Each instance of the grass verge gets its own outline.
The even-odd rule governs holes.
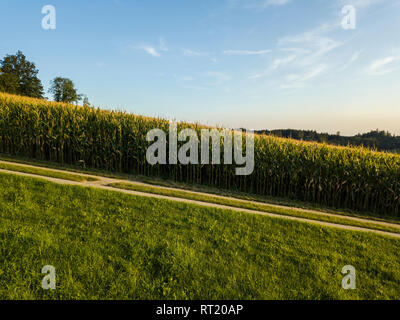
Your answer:
[[[240,200],[224,198],[179,190],[162,188],[129,183],[113,183],[108,186],[116,188],[143,192],[198,201],[223,205],[265,212],[298,217],[321,221],[341,224],[345,225],[361,227],[378,230],[392,232],[400,234],[400,225],[395,227],[374,223],[373,221],[367,222],[355,220],[350,217],[341,217],[310,212],[305,210],[277,207],[277,206]]]
[[[149,184],[158,187],[176,188],[190,191],[206,193],[212,195],[236,198],[240,200],[244,200],[274,205],[287,206],[307,210],[318,210],[338,215],[348,216],[361,218],[365,218],[382,222],[387,222],[400,224],[400,219],[393,217],[382,216],[369,212],[358,212],[353,210],[328,207],[284,198],[262,196],[231,190],[225,190],[203,185],[195,184],[191,184],[180,182],[175,182],[171,180],[162,179],[158,177],[152,177],[107,171],[103,170],[88,168],[83,168],[78,165],[66,165],[62,166],[55,162],[40,160],[0,153],[0,160],[9,161],[32,165],[42,167],[55,169],[100,176],[117,179],[134,181]]]
[[[342,230],[316,225],[158,199],[133,196],[116,192],[76,186],[61,185],[32,178],[0,173],[0,299],[400,299],[400,240],[378,235]],[[357,290],[344,290],[341,286],[341,267],[351,264],[357,269]],[[57,290],[43,290],[41,285],[43,265],[52,265],[56,268]]]
[[[97,181],[98,179],[91,177],[82,176],[80,175],[54,171],[46,169],[29,167],[6,163],[0,162],[0,169],[26,173],[55,178],[60,179],[79,182],[90,181]]]

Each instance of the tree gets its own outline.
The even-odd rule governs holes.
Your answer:
[[[74,84],[72,80],[71,80],[67,78],[57,77],[51,81],[51,86],[49,90],[50,93],[52,93],[54,100],[58,102],[75,103],[82,99],[82,95],[78,94]]]
[[[24,54],[20,50],[14,55],[6,55],[3,60],[0,60],[0,91],[37,98],[43,98],[43,87],[40,80],[37,76],[38,72],[34,63],[27,60]]]
[[[19,84],[19,80],[17,76],[13,74],[9,73],[3,73],[1,69],[0,70],[0,92],[6,92],[12,94],[17,94],[18,92]]]

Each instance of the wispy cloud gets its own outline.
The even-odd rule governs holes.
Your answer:
[[[281,50],[286,51],[290,50],[296,54],[296,57],[301,57],[300,63],[303,65],[313,65],[319,59],[329,52],[337,48],[343,44],[323,34],[328,27],[320,27],[313,30],[292,36],[288,36],[281,38],[278,42],[278,46]]]
[[[267,54],[271,52],[271,50],[258,50],[254,51],[250,50],[226,50],[222,52],[225,55],[263,55]]]
[[[343,71],[349,68],[352,64],[358,60],[362,52],[362,50],[355,52],[351,57],[348,62],[343,65],[340,69],[340,71]]]
[[[279,6],[284,5],[292,1],[290,0],[266,0],[260,5],[264,8],[268,7],[269,6]]]
[[[157,45],[142,44],[140,45],[134,44],[130,42],[125,42],[127,43],[122,44],[122,50],[127,51],[134,50],[138,50],[143,51],[150,55],[150,56],[158,58],[161,57],[161,52],[165,52],[169,51],[169,50],[164,39],[160,37]]]
[[[294,55],[306,54],[310,53],[310,50],[309,50],[302,48],[298,48],[294,47],[292,48],[288,48],[284,47],[286,48],[280,48],[280,51],[286,52],[290,52],[296,54]]]
[[[287,4],[291,2],[293,0],[270,0],[254,1],[249,3],[248,0],[245,6],[245,7],[251,9],[264,9],[273,6],[282,6]]]
[[[297,56],[295,55],[291,55],[283,58],[275,59],[271,67],[273,70],[277,69],[282,66],[286,66],[289,63],[295,60]]]
[[[141,50],[145,51],[145,52],[154,57],[160,57],[161,55],[154,47],[146,45],[142,45],[144,46],[139,46],[138,49]]]
[[[204,57],[208,59],[213,63],[217,63],[217,59],[207,52],[196,51],[191,49],[185,48],[183,50],[182,48],[183,55],[187,57]]]
[[[272,72],[280,67],[283,67],[290,63],[296,59],[296,55],[291,55],[289,56],[275,59],[272,64],[269,68],[261,72],[257,72],[252,74],[247,78],[249,79],[257,79],[265,77],[271,74]]]
[[[310,81],[315,78],[324,74],[327,70],[332,68],[332,60],[325,55],[343,44],[327,35],[328,32],[338,27],[334,24],[324,24],[309,31],[282,37],[278,39],[275,52],[275,57],[267,68],[261,71],[254,72],[248,76],[248,80],[253,80],[268,77],[275,79],[271,84],[283,89],[294,88],[301,88],[307,86]],[[358,59],[358,55],[351,58]]]
[[[196,51],[189,49],[185,48],[184,50],[183,48],[183,52],[184,56],[195,57],[208,56],[208,53]]]
[[[352,5],[358,8],[363,8],[380,3],[387,1],[385,0],[339,0],[340,4],[343,5]]]
[[[285,89],[302,88],[306,86],[307,86],[308,82],[318,76],[324,73],[325,73],[328,68],[328,66],[324,65],[320,65],[316,67],[314,67],[302,73],[292,74],[289,75],[285,77],[285,81],[280,86],[281,89]]]
[[[390,56],[383,58],[373,61],[367,68],[367,74],[376,76],[383,75],[390,73],[400,68],[400,56]]]

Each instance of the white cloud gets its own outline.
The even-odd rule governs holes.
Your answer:
[[[208,56],[208,53],[200,52],[189,49],[183,49],[183,52],[184,56],[193,56],[191,57],[200,56],[198,57],[203,56]]]
[[[137,45],[128,41],[124,43],[121,43],[121,48],[122,52],[127,53],[132,51],[133,50],[135,51],[140,50],[145,52],[150,55],[154,57],[160,57],[161,55],[154,46],[148,45],[147,44],[141,45]]]
[[[263,7],[274,6],[279,6],[284,5],[290,2],[292,0],[266,0],[265,2],[264,0]]]
[[[263,72],[261,73],[256,73],[249,76],[248,75],[248,79],[252,80],[253,79],[258,79],[264,77],[268,75],[268,72]]]
[[[270,76],[276,79],[275,85],[282,88],[297,88],[306,86],[308,82],[318,76],[324,74],[326,70],[332,68],[330,59],[325,56],[329,53],[343,44],[325,34],[335,29],[340,25],[332,24],[324,24],[309,31],[289,36],[285,36],[278,39],[276,52],[285,53],[281,56],[277,55],[271,63],[268,68],[261,72],[257,71],[250,75],[248,79],[253,80]],[[358,59],[358,55],[351,58]]]
[[[271,67],[274,70],[282,66],[286,66],[289,63],[295,60],[297,56],[295,55],[290,55],[290,56],[279,59],[275,59]]]
[[[281,48],[280,51],[287,52],[291,52],[297,55],[301,54],[305,54],[310,53],[310,50],[308,50],[301,48]]]
[[[280,39],[278,45],[282,47],[283,46],[288,46],[289,44],[291,50],[297,50],[297,56],[302,56],[302,61],[300,62],[304,65],[309,65],[313,64],[320,58],[329,52],[342,45],[343,44],[329,37],[318,34],[317,32],[311,31],[294,36],[286,37]],[[293,45],[297,45],[301,47],[293,48]],[[310,52],[312,54],[306,54]]]
[[[249,3],[246,4],[246,8],[253,9],[264,9],[271,6],[280,6],[285,5],[291,2],[291,0],[264,0],[262,1],[256,1],[249,4]]]
[[[339,47],[344,43],[337,41],[325,34],[328,32],[334,30],[340,25],[336,24],[325,24],[321,26],[306,32],[291,36],[287,36],[283,37],[278,40],[278,48],[282,51],[292,52],[295,57],[297,65],[300,66],[306,67],[314,65],[320,62],[324,58],[326,54]]]
[[[150,55],[154,57],[159,57],[161,56],[159,52],[157,52],[157,51],[154,47],[145,45],[146,46],[140,46],[138,49],[144,50],[146,52]]]
[[[340,0],[341,5],[352,5],[356,7],[357,8],[363,8],[380,3],[380,2],[384,2],[387,0]]]
[[[248,76],[248,79],[257,79],[268,76],[273,71],[279,68],[279,67],[283,67],[292,62],[296,59],[296,55],[291,55],[289,56],[275,59],[269,69],[266,70],[262,72],[258,72]]]
[[[349,62],[350,64],[358,60],[360,55],[362,52],[363,51],[359,51],[355,53],[354,53],[351,58]]]
[[[351,57],[348,62],[343,65],[341,69],[340,67],[340,71],[346,70],[348,68],[355,62],[358,60],[362,52],[362,49],[361,51],[355,52]]]
[[[224,53],[222,54],[227,55],[262,55],[267,54],[271,52],[271,50],[260,50],[256,51],[246,50],[226,50],[222,52]]]
[[[382,58],[374,61],[368,66],[366,72],[370,75],[384,75],[392,72],[400,68],[400,56],[387,56],[389,57]]]
[[[380,69],[386,65],[396,60],[396,57],[388,57],[376,61],[371,64],[370,68],[371,70],[375,70]]]
[[[132,50],[136,51],[138,50],[143,51],[152,56],[157,58],[161,57],[161,51],[165,51],[164,52],[168,51],[168,49],[165,42],[163,38],[159,38],[159,46],[155,45],[143,44],[139,45],[131,42],[132,41],[127,41],[120,44],[122,52],[126,53],[132,51]]]
[[[280,85],[280,88],[285,89],[289,89],[306,87],[308,82],[318,76],[324,73],[328,68],[326,65],[319,65],[319,66],[312,68],[308,70],[303,73],[293,74],[291,74],[285,77],[285,79],[284,83]]]

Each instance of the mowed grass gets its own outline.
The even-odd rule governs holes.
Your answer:
[[[0,162],[0,169],[32,174],[43,176],[66,180],[79,182],[92,181],[97,181],[97,178],[83,176],[81,175],[73,174],[49,170],[48,169],[36,168],[19,165],[8,163]]]
[[[248,201],[224,198],[215,196],[168,188],[163,188],[130,183],[121,182],[119,183],[113,183],[108,186],[116,188],[136,191],[173,197],[223,205],[240,208],[264,212],[296,217],[305,218],[313,220],[366,228],[396,233],[400,233],[400,224],[395,226],[391,226],[377,223],[373,221],[369,222],[355,220],[351,217],[326,215],[323,214],[295,208],[285,208],[272,205]]]
[[[138,197],[120,193],[76,186],[60,185],[36,179],[0,173],[0,298],[5,299],[400,299],[400,241],[378,235],[340,230],[303,223],[150,198]],[[357,269],[357,290],[345,290],[341,288],[341,267],[351,264]],[[41,270],[44,265],[54,265],[57,275],[57,289],[52,291],[41,289]]]

